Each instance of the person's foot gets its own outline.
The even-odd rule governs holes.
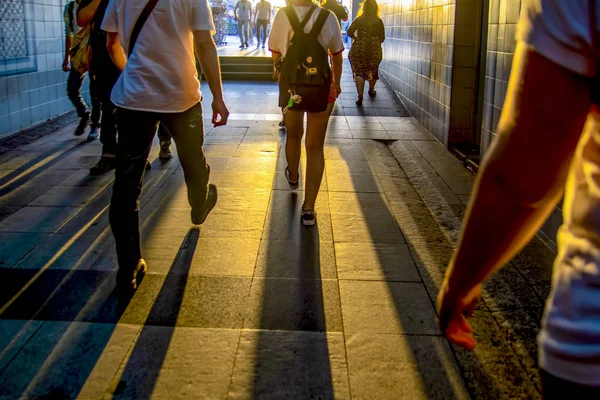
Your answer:
[[[356,105],[358,106],[362,106],[363,102],[363,96],[361,95],[359,95],[356,101]]]
[[[144,277],[147,272],[148,267],[144,259],[140,259],[137,265],[134,269],[130,271],[120,268],[117,273],[115,290],[119,296],[125,296],[132,295],[136,291]]]
[[[92,126],[88,135],[87,139],[88,141],[92,141],[98,139],[99,137],[99,128],[96,126]]]
[[[247,48],[249,48],[249,45],[247,41],[245,44],[246,49]]]
[[[369,89],[368,93],[369,97],[373,98],[377,96],[376,95],[377,93],[375,89]]]
[[[260,43],[257,43],[256,49],[257,47],[257,50],[260,46]]]
[[[90,119],[90,114],[86,114],[82,117],[81,117],[78,125],[74,133],[76,137],[77,136],[81,136],[85,131],[89,123]]]
[[[172,158],[171,145],[171,141],[169,140],[167,141],[161,141],[160,144],[159,159],[164,160],[168,160],[168,159]]]
[[[148,171],[152,169],[152,164],[147,160],[146,159],[145,170],[146,171]]]
[[[301,218],[302,220],[302,224],[305,226],[314,226],[316,223],[316,214],[314,210],[310,209],[306,209],[302,208],[302,214]]]
[[[116,168],[116,158],[102,156],[97,164],[90,169],[90,175],[94,176],[101,175],[111,170]]]
[[[245,48],[245,44],[242,43],[239,47],[240,49],[244,49]]]
[[[265,43],[263,43],[262,46],[263,50],[265,47]]]
[[[299,185],[299,177],[297,177],[294,179],[292,179],[290,169],[289,171],[289,167],[286,167],[285,171],[285,175],[286,179],[288,182],[290,189],[294,190],[298,189]]]
[[[217,202],[218,196],[217,188],[214,184],[210,184],[209,187],[207,199],[203,207],[199,209],[192,208],[191,215],[191,220],[194,225],[199,225],[203,224],[210,213],[215,206]]]
[[[279,127],[282,129],[286,129],[286,125],[284,120],[282,119],[279,123]]]

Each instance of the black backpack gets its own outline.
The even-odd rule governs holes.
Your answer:
[[[295,110],[302,110],[312,112],[321,112],[327,110],[332,73],[327,52],[319,42],[318,37],[331,12],[313,4],[301,24],[293,7],[289,6],[284,8],[286,14],[294,31],[294,35],[289,48],[283,60],[280,81],[280,106]],[[312,15],[318,9],[319,15],[309,33],[304,33],[304,28]],[[290,100],[293,95],[296,100],[292,104]],[[297,101],[300,95],[301,100]]]

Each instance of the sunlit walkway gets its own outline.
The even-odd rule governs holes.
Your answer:
[[[317,205],[318,226],[307,230],[300,225],[301,192],[288,191],[284,175],[283,133],[278,130],[277,85],[232,83],[224,88],[233,116],[227,128],[207,129],[206,151],[220,195],[217,207],[200,229],[191,228],[183,172],[177,159],[160,163],[157,142],[151,153],[152,169],[146,176],[142,200],[143,252],[151,271],[130,303],[121,307],[111,295],[117,266],[107,209],[112,189],[113,174],[95,178],[87,174],[100,152],[100,144],[73,137],[73,124],[0,156],[0,398],[159,398],[386,399],[539,398],[535,353],[535,335],[548,286],[552,254],[541,242],[534,241],[513,265],[490,283],[474,320],[479,346],[473,354],[451,349],[437,330],[434,302],[442,274],[452,250],[474,177],[411,118],[382,84],[376,101],[366,100],[363,110],[356,109],[351,78],[346,72],[343,93],[332,118],[326,144],[326,175]],[[205,108],[209,109],[210,96],[205,96]]]

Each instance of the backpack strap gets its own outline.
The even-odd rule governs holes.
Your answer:
[[[142,11],[136,22],[132,31],[129,43],[128,53],[128,57],[130,57],[133,51],[134,46],[140,33],[142,28],[153,10],[157,4],[158,0],[149,0],[145,7]]]
[[[597,18],[597,14],[596,0],[589,0],[589,12],[591,40],[591,45],[593,54],[597,59],[599,52],[600,40],[598,32]],[[592,81],[591,88],[592,86],[592,102],[598,106],[600,106],[600,63],[596,62],[596,77]]]
[[[309,35],[316,37],[320,34],[331,12],[330,11],[325,9],[321,9],[317,19],[314,24],[310,32],[309,31]]]
[[[302,24],[299,20],[292,5],[284,7],[284,9],[290,23],[293,29],[295,34],[305,35],[304,28],[310,19],[312,15],[318,7],[315,4],[311,7],[303,19]]]

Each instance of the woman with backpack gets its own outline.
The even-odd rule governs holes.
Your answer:
[[[376,96],[375,85],[379,77],[378,73],[383,54],[382,49],[382,44],[385,39],[385,31],[383,22],[380,17],[380,10],[376,0],[365,0],[362,4],[357,18],[352,23],[348,29],[347,34],[354,41],[349,54],[349,58],[358,94],[356,102],[357,106],[362,106],[365,81],[369,81],[369,88],[368,95],[372,98]]]
[[[314,209],[324,170],[324,141],[328,123],[335,101],[341,92],[342,54],[344,47],[338,20],[333,13],[318,6],[310,0],[291,0],[291,5],[281,9],[275,17],[269,41],[269,46],[274,62],[283,57],[279,84],[280,88],[279,104],[284,110],[284,118],[287,129],[286,152],[287,166],[285,172],[290,188],[297,189],[299,185],[299,168],[302,139],[304,132],[304,115],[307,114],[306,144],[307,162],[305,189],[305,198],[302,210],[302,223],[306,226],[316,225],[316,214]]]

